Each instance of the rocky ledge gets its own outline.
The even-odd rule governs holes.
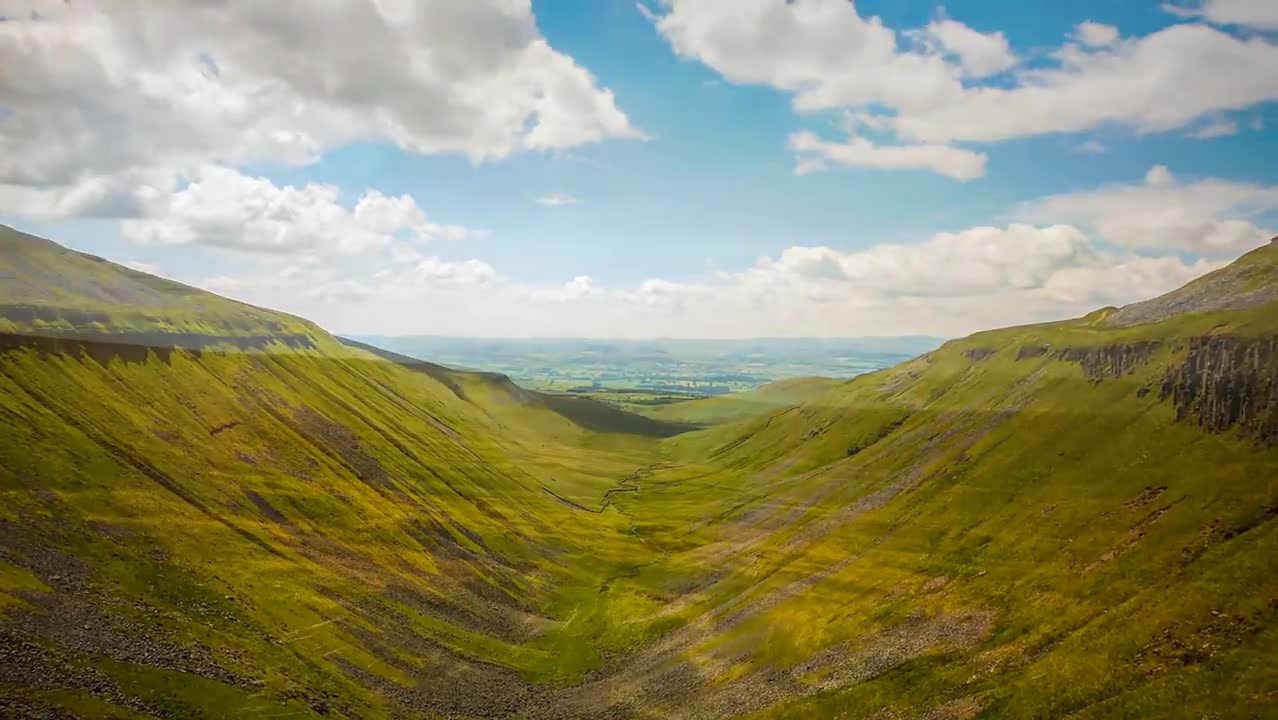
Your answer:
[[[1251,338],[1227,335],[1190,338],[1185,359],[1167,370],[1161,388],[1161,397],[1174,402],[1178,421],[1192,423],[1212,432],[1221,432],[1237,427],[1243,435],[1269,445],[1278,444],[1278,336]]]
[[[1114,344],[1105,346],[1077,348],[1065,348],[1055,353],[1055,358],[1080,364],[1088,378],[1095,381],[1108,377],[1120,377],[1134,372],[1136,368],[1148,362],[1153,354],[1160,346],[1159,341],[1142,341],[1130,343]],[[1031,348],[1028,355],[1023,347],[1017,357],[1033,357],[1037,348]],[[1042,352],[1047,350],[1045,345]]]

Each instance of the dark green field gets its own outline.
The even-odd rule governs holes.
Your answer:
[[[845,380],[803,380],[727,397],[649,403],[530,391],[500,374],[462,371],[341,341],[307,321],[231,302],[0,228],[0,583],[0,717],[31,718],[1038,718],[1278,718],[1278,243],[1152,304],[1106,309],[1076,320],[978,333],[886,369]]]

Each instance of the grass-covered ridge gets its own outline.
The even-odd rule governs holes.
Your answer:
[[[818,389],[815,395],[668,439],[585,424],[498,377],[378,357],[306,325],[313,346],[266,352],[156,348],[133,354],[15,342],[0,353],[0,715],[90,717],[950,718],[1271,717],[1278,710],[1278,304],[1229,309],[1187,305],[1153,325],[1106,323],[1111,311],[1072,321],[979,333],[884,371]],[[1243,258],[1247,267],[1278,267],[1278,245]],[[171,315],[150,311],[158,324],[192,316],[181,302]]]
[[[95,339],[109,342],[202,348],[215,347],[310,346],[326,334],[310,322],[282,313],[265,310],[65,248],[52,242],[0,225],[0,333]]]

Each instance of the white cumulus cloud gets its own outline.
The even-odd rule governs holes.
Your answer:
[[[943,145],[879,145],[863,137],[852,137],[844,142],[826,142],[810,132],[801,132],[790,135],[789,146],[801,157],[795,173],[802,175],[827,169],[830,163],[850,167],[901,169],[923,169],[964,181],[980,177],[984,174],[987,158],[985,154]]]
[[[1085,21],[1076,25],[1075,34],[1079,42],[1086,46],[1096,48],[1112,46],[1117,43],[1120,37],[1119,31],[1115,26],[1091,21]]]
[[[386,248],[398,238],[408,236],[418,240],[440,237],[465,237],[470,231],[462,227],[433,224],[409,195],[391,197],[371,189],[365,192],[352,209],[342,204],[337,186],[311,183],[300,187],[278,186],[268,179],[244,175],[234,169],[205,165],[183,189],[151,199],[140,216],[121,222],[121,236],[126,240],[147,244],[182,245],[199,244],[253,252],[297,254],[307,252],[354,254]]]
[[[794,94],[797,108],[811,110],[874,103],[897,107],[936,102],[961,90],[957,67],[948,63],[939,53],[899,51],[897,33],[876,18],[861,18],[853,4],[844,0],[808,0],[792,3],[769,0],[671,0],[656,24],[678,55],[704,63],[734,83],[765,84]]]
[[[733,83],[766,85],[791,94],[797,112],[850,108],[863,126],[896,133],[896,145],[937,147],[965,143],[988,143],[1052,133],[1076,133],[1104,126],[1118,126],[1142,133],[1169,131],[1185,127],[1210,114],[1247,108],[1278,99],[1278,44],[1262,34],[1242,37],[1205,24],[1177,24],[1140,37],[1122,37],[1114,26],[1084,21],[1061,45],[1045,53],[1045,62],[1020,64],[1002,34],[980,32],[952,18],[899,33],[876,17],[863,17],[848,0],[667,0],[653,19],[678,56],[703,63]],[[1222,0],[1202,6],[1202,14],[1260,25],[1271,11],[1243,12],[1243,0]],[[1006,72],[995,82],[985,77]],[[1249,4],[1278,7],[1278,3]]]
[[[1176,25],[1144,37],[1124,39],[1110,47],[1091,49],[1067,45],[1056,51],[1057,66],[1019,71],[1015,87],[982,86],[966,88],[944,101],[914,108],[900,108],[892,126],[905,137],[930,142],[997,141],[1042,134],[1079,132],[1107,124],[1123,125],[1143,133],[1178,129],[1213,111],[1239,109],[1278,99],[1278,74],[1268,70],[1278,65],[1278,45],[1261,38],[1242,39],[1202,25]]]
[[[1002,32],[983,33],[972,29],[962,23],[949,19],[940,19],[932,22],[921,31],[912,35],[929,47],[954,58],[968,77],[981,78],[998,74],[1014,67],[1019,61]]]
[[[1201,252],[1217,256],[1234,254],[1261,245],[1275,234],[1274,230],[1258,224],[1259,218],[1278,209],[1278,187],[1213,179],[1205,179],[1187,183],[1179,181],[1166,166],[1158,165],[1149,170],[1143,182],[1103,186],[1098,189],[1054,195],[1020,205],[1013,215],[1030,222],[1041,222],[1049,219],[1075,224],[1120,247],[1144,250],[1158,249]]]
[[[295,264],[267,275],[212,279],[204,285],[236,297],[310,317],[339,332],[493,335],[544,335],[670,337],[832,336],[916,333],[958,335],[984,328],[1077,316],[1103,305],[1119,305],[1161,294],[1221,264],[1219,260],[1188,261],[1176,254],[1153,256],[1102,246],[1077,226],[1013,224],[939,233],[917,242],[882,243],[858,250],[809,245],[791,245],[746,267],[682,279],[651,277],[633,284],[607,285],[581,274],[559,284],[526,284],[480,259],[452,260],[423,255],[406,264],[388,265],[368,275],[342,275],[332,257],[327,266],[304,268]]]
[[[1216,24],[1248,26],[1263,29],[1278,29],[1278,3],[1267,0],[1191,0],[1187,2],[1168,2],[1163,4],[1163,9],[1173,14],[1190,18],[1200,18]]]
[[[360,141],[382,141],[412,153],[457,153],[478,161],[502,158],[516,152],[559,150],[607,139],[641,137],[606,88],[572,58],[552,48],[538,30],[529,2],[517,0],[332,0],[320,11],[301,0],[155,3],[136,0],[102,3],[69,3],[58,0],[17,0],[6,5],[0,29],[0,67],[22,70],[0,73],[0,203],[32,216],[131,215],[141,173],[177,175],[205,165],[308,164],[332,148]]]

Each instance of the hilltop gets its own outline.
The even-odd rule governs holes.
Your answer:
[[[1251,252],[1225,268],[1219,269],[1191,282],[1184,287],[1151,300],[1130,305],[1104,315],[1104,322],[1115,327],[1124,327],[1161,321],[1185,313],[1224,310],[1240,310],[1264,305],[1278,299],[1278,236],[1266,246]]]
[[[163,347],[187,347],[197,349],[219,345],[248,349],[273,344],[300,347],[311,347],[319,337],[328,335],[311,323],[283,313],[265,310],[65,248],[55,243],[0,225],[0,333],[50,337],[67,337]]]
[[[1163,298],[1074,320],[976,333],[889,368],[844,382],[799,381],[758,392],[758,413],[712,398],[658,407],[660,419],[718,424],[669,436],[556,404],[495,374],[472,373],[339,341],[315,326],[22,238],[19,262],[5,256],[0,298],[32,308],[40,324],[9,313],[0,374],[0,711],[14,717],[931,718],[1269,717],[1278,708],[1278,384],[1278,252],[1267,246]],[[90,352],[90,347],[141,339],[140,352]],[[198,336],[262,336],[251,343],[187,341]],[[31,297],[36,271],[58,289]]]

